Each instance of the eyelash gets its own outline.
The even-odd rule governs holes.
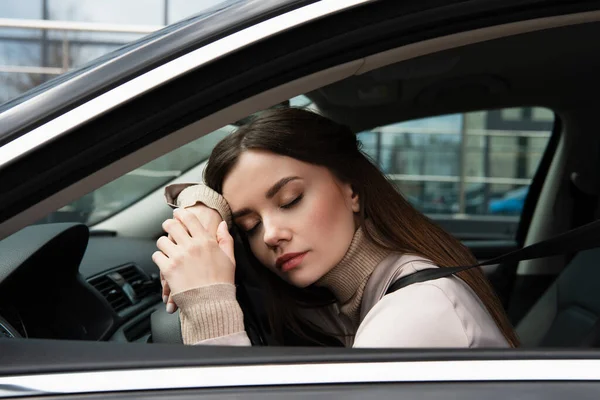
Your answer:
[[[291,209],[301,201],[303,197],[303,194],[300,195],[290,202],[284,205],[280,206],[280,208],[285,209]],[[256,233],[257,229],[260,224],[260,222],[250,229],[245,231],[245,232],[248,236],[252,236],[255,232]]]
[[[291,208],[300,202],[301,199],[302,201],[303,195],[302,193],[301,195],[300,195],[290,202],[280,207],[281,208],[285,209],[289,209]]]
[[[254,227],[250,229],[245,231],[245,232],[248,236],[252,236],[256,233],[257,229],[260,224],[260,222],[254,226]]]

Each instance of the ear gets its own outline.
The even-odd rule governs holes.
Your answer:
[[[352,208],[353,212],[358,213],[360,210],[360,201],[358,193],[357,193],[353,191],[352,200]]]
[[[350,202],[351,207],[352,211],[356,213],[360,211],[360,201],[359,196],[358,194],[350,184],[346,184],[345,190],[347,197],[347,198]]]

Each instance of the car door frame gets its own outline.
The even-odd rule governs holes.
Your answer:
[[[587,393],[600,387],[600,351],[561,351],[547,352],[508,350],[425,350],[355,349],[350,352],[343,349],[329,348],[227,347],[96,343],[92,342],[58,341],[51,347],[44,341],[2,340],[0,344],[3,362],[0,366],[0,397],[53,395],[65,398],[102,393],[103,397],[128,398],[205,396],[211,398],[225,394],[239,398],[254,398],[259,395],[280,396],[284,398],[297,398],[302,395],[319,393],[340,398],[354,390],[362,394],[382,391],[387,396],[417,398],[421,395],[439,393],[440,389],[457,396],[472,398],[486,388],[503,388],[497,393],[487,393],[490,398],[506,398],[508,392],[517,395],[544,393],[552,398],[559,398],[549,390],[567,384],[569,389],[559,392],[561,396]]]

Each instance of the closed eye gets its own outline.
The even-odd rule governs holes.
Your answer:
[[[251,236],[256,233],[258,228],[260,224],[260,222],[259,222],[253,226],[253,227],[249,229],[245,229],[244,232],[249,236]]]
[[[293,200],[288,203],[281,206],[280,207],[280,208],[285,209],[289,209],[293,207],[299,203],[302,199],[303,198],[303,194],[301,194]],[[261,224],[260,220],[252,228],[248,229],[241,228],[248,236],[251,236],[255,234]]]
[[[291,208],[297,204],[302,200],[303,196],[304,195],[299,195],[299,196],[290,202],[284,205],[280,206],[282,208],[287,209]]]

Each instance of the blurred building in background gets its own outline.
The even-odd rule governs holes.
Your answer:
[[[3,103],[36,86],[72,68],[80,66],[127,43],[164,26],[201,12],[223,2],[223,0],[201,0],[197,1],[181,0],[1,0],[0,5],[0,103]]]
[[[414,120],[375,128],[359,134],[364,150],[378,163],[409,201],[422,211],[429,214],[485,215],[520,216],[527,191],[550,137],[555,117],[551,110],[539,107],[524,107],[480,111]]]

